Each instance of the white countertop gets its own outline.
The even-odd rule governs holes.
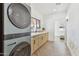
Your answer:
[[[31,37],[41,34],[46,33],[48,32],[44,31],[42,32],[37,32],[31,33]]]

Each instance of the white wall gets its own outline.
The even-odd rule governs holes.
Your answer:
[[[66,13],[65,12],[53,13],[55,14],[45,16],[38,11],[38,10],[33,7],[33,5],[31,5],[31,16],[41,20],[41,27],[45,27],[46,29],[49,33],[49,41],[54,41],[54,36],[55,32],[54,34],[55,27],[54,23],[57,21],[60,21],[61,22],[65,20]]]
[[[43,27],[43,15],[37,10],[32,6],[34,5],[31,5],[31,16],[40,20],[41,22],[41,27]]]
[[[49,41],[54,41],[55,39],[54,38],[55,30],[54,32],[55,28],[55,23],[56,21],[60,21],[60,22],[65,20],[66,13],[55,13],[57,14],[50,15],[45,18],[44,16],[45,27],[46,29],[49,33]]]
[[[69,21],[67,23],[67,44],[73,56],[74,55],[79,55],[79,4],[78,3],[74,4],[75,3],[71,4],[70,8],[69,9],[67,17],[68,16],[69,17]]]

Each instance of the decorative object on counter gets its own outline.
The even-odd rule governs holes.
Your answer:
[[[44,31],[45,29],[43,26],[42,30]]]

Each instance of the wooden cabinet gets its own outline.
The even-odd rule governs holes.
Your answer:
[[[33,53],[34,49],[34,39],[32,37],[31,46],[31,55]]]
[[[31,49],[32,55],[37,49],[38,51],[38,47],[39,48],[45,43],[48,41],[48,33],[44,33],[37,35],[33,37],[32,38],[31,45]]]
[[[34,48],[33,46],[35,52],[38,48],[38,37],[35,37],[33,41]]]
[[[44,38],[44,43],[48,41],[48,33],[46,33],[45,35],[44,33],[44,37],[43,40]]]
[[[31,49],[32,53],[38,49],[38,43],[39,45],[38,40],[38,36],[36,36],[32,38],[31,45],[31,47],[32,51]]]
[[[39,47],[41,47],[43,43],[43,35],[41,35],[43,34],[39,35],[39,40],[38,38],[39,43]]]

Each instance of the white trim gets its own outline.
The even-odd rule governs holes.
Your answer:
[[[72,50],[68,44],[67,42],[67,46],[71,54],[71,56],[75,56]]]

